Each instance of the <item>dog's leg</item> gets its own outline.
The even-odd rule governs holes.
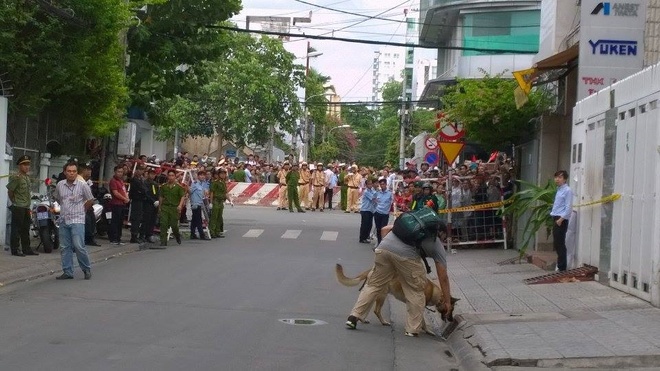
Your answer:
[[[382,295],[378,297],[377,298],[375,304],[374,313],[380,321],[382,325],[386,326],[390,326],[391,324],[383,319],[381,314],[381,310],[387,295]]]

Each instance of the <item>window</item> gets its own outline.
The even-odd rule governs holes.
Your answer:
[[[463,19],[463,47],[490,49],[513,49],[532,52],[538,52],[540,29],[540,10],[535,10],[525,11],[491,12],[464,14]],[[467,56],[484,55],[494,53],[471,51],[464,51],[463,55]]]

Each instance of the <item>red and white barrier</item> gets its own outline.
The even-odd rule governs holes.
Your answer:
[[[270,206],[278,206],[279,188],[279,184],[269,183],[247,183],[227,182],[227,190],[230,197],[233,201],[235,205]],[[340,201],[340,187],[335,187],[333,190],[333,207],[338,205]],[[313,193],[310,190],[310,201]]]

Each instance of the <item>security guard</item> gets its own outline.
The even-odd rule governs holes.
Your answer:
[[[177,182],[176,171],[172,169],[167,172],[167,183],[161,186],[159,201],[160,219],[160,246],[163,247],[167,246],[167,237],[168,229],[172,228],[173,234],[178,244],[181,244],[181,237],[179,231],[179,227],[178,220],[184,204],[186,191]]]
[[[346,212],[352,212],[359,213],[358,198],[359,200],[360,194],[359,189],[361,185],[363,177],[358,171],[358,166],[353,164],[351,168],[353,172],[348,174],[345,179],[349,188],[348,193],[348,202]]]
[[[8,196],[12,203],[11,212],[12,216],[11,223],[10,246],[12,255],[22,257],[28,255],[38,255],[38,253],[33,251],[30,247],[30,238],[29,234],[31,218],[30,217],[31,195],[30,196],[31,182],[28,175],[30,170],[31,158],[26,155],[19,157],[16,163],[18,166],[18,173],[10,177],[9,182],[6,187],[8,190]],[[22,249],[19,248],[19,239],[22,246]]]
[[[287,200],[287,180],[286,176],[289,171],[289,162],[285,161],[282,166],[282,168],[278,171],[277,176],[278,182],[280,187],[279,190],[278,206],[277,210],[286,210]]]
[[[212,181],[209,189],[211,203],[209,205],[211,212],[209,224],[209,227],[211,238],[224,238],[224,222],[223,218],[224,204],[227,198],[227,174],[226,169],[222,168],[218,170],[218,178]]]
[[[312,182],[314,189],[312,200],[312,211],[314,211],[318,208],[322,212],[324,211],[324,207],[325,181],[325,174],[323,171],[323,163],[319,162],[316,166],[316,169],[312,175]]]
[[[294,164],[291,170],[285,175],[287,187],[288,207],[290,212],[294,212],[293,209],[293,205],[297,208],[298,212],[304,213],[305,212],[301,207],[299,202],[298,193],[298,189],[297,189],[299,178],[298,165]]]
[[[338,184],[340,187],[340,202],[341,210],[346,211],[347,207],[347,200],[348,186],[346,182],[346,174],[347,176],[346,166],[343,162],[338,166],[342,167],[338,177]]]
[[[307,162],[301,162],[301,168],[299,172],[298,190],[301,206],[302,207],[310,211],[310,202],[309,195],[311,175]]]

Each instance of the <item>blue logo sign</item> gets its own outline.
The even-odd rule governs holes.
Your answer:
[[[595,15],[599,14],[602,9],[603,15],[607,16],[612,15],[617,16],[634,17],[638,17],[638,11],[640,4],[632,3],[615,3],[611,6],[611,2],[601,2],[592,10],[591,14]]]
[[[593,40],[589,40],[589,44],[592,49],[592,54],[605,55],[637,56],[637,51],[638,45],[637,41],[629,40],[598,40],[594,42]]]

